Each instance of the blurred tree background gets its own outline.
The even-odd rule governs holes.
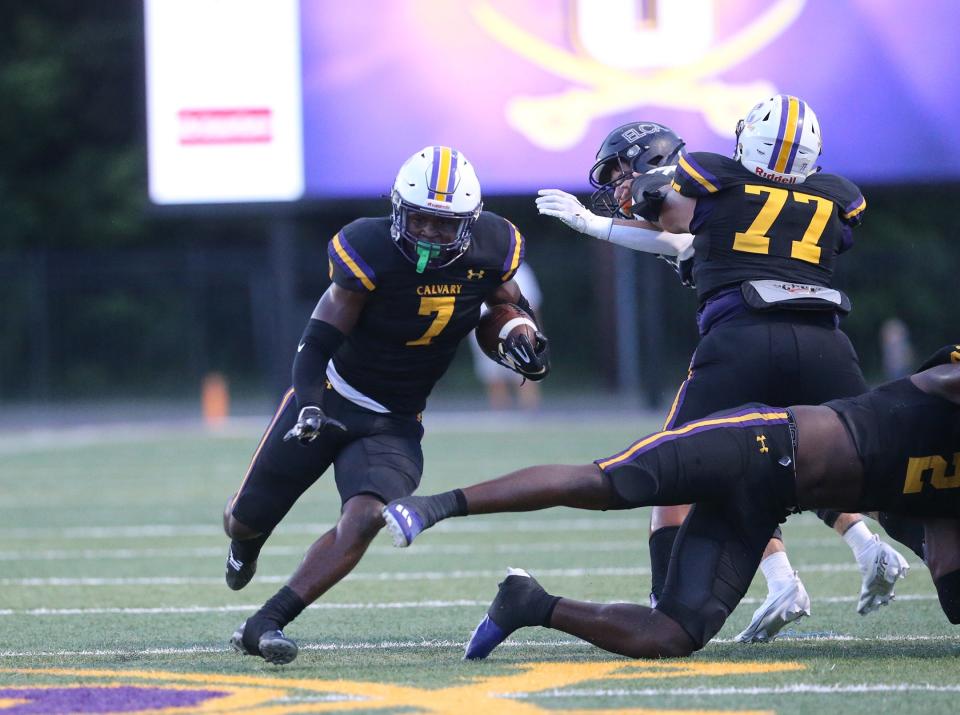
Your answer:
[[[147,201],[142,6],[133,0],[9,0],[0,27],[0,301],[4,324],[0,340],[0,402],[119,396],[193,396],[207,371],[225,372],[237,390],[263,396],[284,383],[298,333],[327,282],[325,244],[338,227],[357,216],[387,213],[387,201],[307,204],[266,212],[254,207],[160,211]],[[696,338],[693,293],[679,287],[665,263],[584,241],[557,223],[537,216],[530,196],[488,198],[486,207],[510,217],[530,239],[528,257],[543,287],[545,326],[553,341],[556,371],[546,392],[614,391],[612,262],[625,260],[635,267],[641,301],[641,331],[635,350],[647,396],[654,401],[671,395],[683,375]],[[919,356],[959,337],[955,277],[960,261],[959,186],[862,186],[870,207],[854,251],[841,257],[837,285],[850,292],[855,308],[845,324],[872,381],[881,378],[879,331],[884,321],[895,316],[907,325]],[[451,393],[472,387],[467,360],[460,360],[443,388]],[[895,136],[876,151],[896,151]],[[936,157],[904,157],[904,161],[933,161]],[[385,191],[394,177],[383,177]]]

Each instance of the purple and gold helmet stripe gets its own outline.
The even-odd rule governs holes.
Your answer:
[[[272,420],[261,439],[254,453],[247,470],[236,493],[230,503],[231,510],[235,504],[252,472],[253,468],[262,449],[280,417],[290,402],[294,395],[294,390],[291,386],[283,396],[279,406]]]
[[[849,220],[862,214],[866,207],[866,199],[861,195],[860,195],[844,209],[844,213],[842,215],[844,219]]]
[[[791,173],[793,165],[799,146],[799,140],[803,129],[806,104],[796,97],[783,95],[780,97],[781,103],[780,122],[776,142],[771,153],[771,159],[767,169],[783,174]]]
[[[719,189],[719,183],[718,179],[697,164],[692,158],[685,154],[681,154],[677,170],[677,174],[682,178],[686,176],[694,180],[701,188],[706,190],[706,193],[716,193]]]
[[[373,271],[343,237],[341,233],[337,233],[331,241],[328,247],[328,255],[345,271],[358,281],[366,290],[371,291],[375,290],[375,275]]]
[[[512,278],[518,269],[523,259],[525,252],[525,241],[522,235],[519,231],[511,222],[507,221],[511,231],[511,243],[503,267],[504,273],[501,278],[501,282],[506,282]]]
[[[724,416],[691,422],[679,428],[655,433],[636,442],[626,450],[607,459],[594,462],[603,470],[628,460],[660,445],[677,439],[715,429],[730,427],[746,428],[771,424],[784,424],[788,422],[788,413],[782,410],[776,411],[753,408],[744,411],[731,413]]]
[[[428,192],[428,199],[437,201],[452,202],[455,185],[455,177],[459,156],[457,151],[451,148],[443,146],[434,146],[433,151],[432,167]]]

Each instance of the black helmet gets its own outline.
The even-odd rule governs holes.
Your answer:
[[[631,170],[642,174],[651,169],[675,163],[677,156],[685,142],[666,126],[652,122],[632,122],[616,128],[606,137],[597,153],[597,160],[590,172],[589,179],[592,186],[596,189],[589,200],[592,211],[609,216],[624,216],[614,196],[614,191],[621,182],[631,178]],[[614,168],[621,168],[624,172],[615,179],[611,179]]]

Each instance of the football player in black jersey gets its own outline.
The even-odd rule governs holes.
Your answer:
[[[294,503],[331,465],[343,506],[337,524],[313,544],[287,584],[235,632],[230,642],[236,650],[282,665],[297,656],[297,645],[281,633],[284,626],[353,569],[384,522],[380,512],[386,501],[410,494],[418,487],[423,467],[421,414],[431,390],[450,365],[460,341],[476,327],[483,304],[513,303],[531,312],[513,277],[524,257],[524,237],[509,221],[482,209],[481,188],[472,165],[459,150],[433,145],[415,154],[401,167],[393,187],[391,216],[359,219],[341,229],[328,244],[331,284],[319,301],[299,343],[293,366],[293,381],[257,449],[238,491],[229,501],[224,514],[224,528],[231,540],[226,569],[226,584],[235,591],[244,587],[254,575],[260,548]],[[527,337],[509,338],[503,347],[518,373],[531,380],[542,380],[550,370],[546,338],[537,331],[535,346]]]
[[[404,497],[387,505],[385,513],[396,546],[407,546],[424,530],[445,518],[489,513],[530,511],[557,506],[601,510],[695,503],[677,536],[667,582],[655,608],[626,603],[598,604],[551,596],[524,570],[510,569],[487,613],[467,643],[466,658],[484,658],[517,628],[539,625],[561,630],[614,653],[645,658],[685,656],[703,647],[717,633],[749,587],[770,534],[788,515],[804,509],[839,508],[852,512],[882,511],[921,519],[925,533],[925,558],[949,622],[960,625],[960,345],[949,345],[937,352],[915,375],[886,384],[859,396],[833,400],[821,406],[772,407],[760,404],[744,405],[644,437],[616,455],[585,465],[546,465],[527,468],[490,481],[437,495]]]
[[[541,213],[557,217],[581,233],[643,251],[676,256],[680,277],[696,284],[700,305],[697,316],[701,339],[663,428],[667,428],[752,400],[777,405],[811,403],[862,393],[867,389],[853,347],[838,326],[838,315],[850,310],[847,298],[831,287],[834,259],[852,244],[852,228],[860,222],[866,204],[857,187],[842,177],[816,173],[821,141],[819,124],[811,108],[799,98],[781,95],[757,104],[738,127],[735,159],[702,152],[683,153],[684,142],[667,128],[652,122],[631,123],[613,131],[604,142],[589,178],[596,188],[591,207],[614,215],[601,217],[584,208],[574,197],[554,189],[542,190],[536,202]],[[844,537],[856,556],[863,580],[857,611],[864,615],[891,601],[895,582],[909,569],[897,551],[872,534],[859,515],[823,510],[820,515]],[[770,541],[760,568],[767,580],[768,596],[736,639],[745,642],[770,640],[786,624],[809,613],[809,596],[789,562],[778,531]],[[651,518],[652,602],[658,598],[666,580],[672,545],[689,507],[654,507]],[[665,202],[663,226],[630,218]]]

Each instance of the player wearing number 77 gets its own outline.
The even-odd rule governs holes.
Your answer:
[[[861,221],[867,204],[857,187],[843,177],[818,172],[822,142],[820,126],[810,105],[795,96],[779,95],[757,103],[737,126],[734,158],[703,152],[681,152],[682,142],[666,128],[649,121],[623,127],[628,152],[635,146],[656,148],[657,168],[622,184],[620,177],[647,167],[598,162],[591,177],[600,188],[615,187],[615,206],[642,220],[627,221],[598,218],[581,207],[572,214],[565,208],[568,198],[555,190],[542,191],[537,203],[542,212],[588,230],[588,234],[640,249],[672,252],[651,230],[693,235],[692,276],[700,302],[697,317],[701,338],[663,427],[667,430],[743,403],[756,402],[772,405],[817,404],[867,391],[854,348],[839,327],[839,317],[850,310],[849,300],[832,286],[835,260],[852,245],[852,231]],[[857,611],[864,615],[892,600],[895,581],[906,573],[906,563],[896,551],[873,535],[858,516],[822,510],[821,518],[841,532],[856,556],[862,579]],[[784,625],[810,613],[810,598],[790,565],[778,532],[770,541],[761,565],[770,593],[738,640],[746,642],[770,640]],[[659,505],[652,510],[650,544],[654,602],[667,582],[673,542],[690,507]],[[660,159],[677,164],[675,172],[664,174]],[[675,138],[661,147],[663,135]]]
[[[311,546],[289,582],[234,633],[230,643],[241,653],[260,656],[277,665],[294,660],[299,647],[281,631],[297,615],[352,570],[384,523],[381,510],[388,501],[409,495],[419,486],[423,466],[421,413],[431,390],[450,365],[460,341],[471,333],[480,318],[481,304],[511,303],[531,312],[513,278],[524,257],[524,238],[510,222],[482,209],[480,185],[471,163],[456,149],[432,145],[413,155],[400,169],[393,188],[391,216],[357,219],[338,232],[328,245],[331,284],[318,303],[299,343],[293,366],[293,387],[285,394],[236,494],[227,503],[223,525],[231,541],[226,570],[227,586],[238,591],[252,579],[261,547],[301,494],[332,465],[343,508],[336,524]],[[512,333],[503,341],[503,362],[530,380],[542,380],[550,370],[546,338],[537,329],[533,338]]]

